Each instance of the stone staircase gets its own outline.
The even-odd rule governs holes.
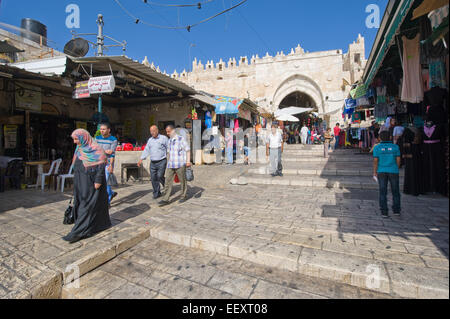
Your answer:
[[[270,176],[270,164],[261,165],[257,164],[249,168],[248,172],[239,177],[239,184],[279,185],[323,188],[374,189],[378,189],[378,185],[373,179],[372,173],[373,159],[370,154],[365,154],[353,149],[342,149],[334,151],[330,151],[330,158],[324,158],[323,153],[323,145],[287,145],[283,154],[283,177],[275,177]],[[400,176],[405,175],[402,169]]]

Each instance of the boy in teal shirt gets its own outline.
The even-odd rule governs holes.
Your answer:
[[[393,197],[393,211],[395,216],[400,216],[401,212],[401,202],[399,180],[399,168],[401,164],[401,155],[399,146],[391,143],[389,131],[382,131],[380,134],[381,143],[375,146],[373,153],[374,159],[374,178],[378,179],[379,187],[379,202],[382,215],[384,218],[388,218],[387,192],[388,188],[388,182],[390,183]]]

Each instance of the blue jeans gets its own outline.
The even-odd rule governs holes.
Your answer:
[[[399,181],[399,174],[385,173],[378,173],[379,187],[379,200],[380,210],[384,213],[388,213],[387,195],[388,189],[388,181],[390,184],[393,197],[393,213],[401,213],[401,199]]]
[[[226,150],[227,163],[229,164],[233,164],[234,160],[233,155],[233,148],[231,147],[227,147]]]
[[[340,140],[340,136],[335,136],[335,149],[338,149],[339,147]]]
[[[152,161],[150,165],[151,180],[153,189],[153,196],[156,197],[160,196],[161,192],[161,184],[164,188],[165,184],[165,173],[167,165],[167,159],[164,159],[160,161]]]
[[[108,202],[110,202],[113,194],[112,187],[109,185],[107,185],[106,190],[107,188],[108,198]],[[105,173],[106,181],[108,181],[110,173],[109,170],[110,164],[107,164],[105,167]]]

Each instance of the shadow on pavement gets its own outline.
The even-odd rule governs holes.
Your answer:
[[[379,199],[378,186],[371,176],[360,176],[356,179],[372,189],[362,189],[346,187],[341,187],[335,194],[335,204],[327,204],[322,206],[323,210],[322,217],[333,218],[338,221],[337,229],[340,240],[344,242],[349,235],[363,234],[371,237],[381,243],[385,243],[390,240],[400,243],[408,244],[407,249],[411,249],[410,253],[421,255],[426,248],[434,245],[439,252],[448,259],[449,255],[449,229],[448,198],[440,195],[427,195],[416,197],[403,194],[403,176],[400,177],[402,206],[402,217],[397,217],[392,215],[392,196],[390,186],[388,191],[389,219],[383,219],[379,209]],[[367,169],[372,170],[373,158],[370,154],[362,155],[356,150],[337,150],[332,157],[342,156],[351,157],[350,162],[344,162],[347,170]],[[324,170],[336,170],[336,162],[328,160],[324,166]],[[322,174],[320,176],[334,184],[337,178]],[[384,248],[389,249],[389,245]]]

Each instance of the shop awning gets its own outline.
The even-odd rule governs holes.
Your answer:
[[[211,106],[215,106],[216,100],[208,96],[201,94],[194,94],[190,96],[192,98],[199,101]]]
[[[47,75],[51,76],[54,75],[62,75],[66,71],[67,63],[67,57],[64,56],[60,57],[56,57],[44,59],[34,60],[10,64],[10,65],[18,68],[23,69],[29,72]]]
[[[413,0],[391,0],[384,16],[382,26],[377,34],[377,38],[370,56],[364,75],[364,85],[369,86],[377,73],[394,39],[397,32],[415,1]],[[396,8],[394,12],[389,12],[388,8],[392,9]]]
[[[215,103],[214,105],[216,109],[216,114],[237,114],[239,113],[239,109],[242,104],[244,101],[244,99],[240,99],[231,97],[221,96],[216,96],[215,99]]]
[[[448,0],[427,0],[422,3],[419,7],[414,10],[412,20],[413,20],[427,14],[436,9],[438,9],[449,4]]]

